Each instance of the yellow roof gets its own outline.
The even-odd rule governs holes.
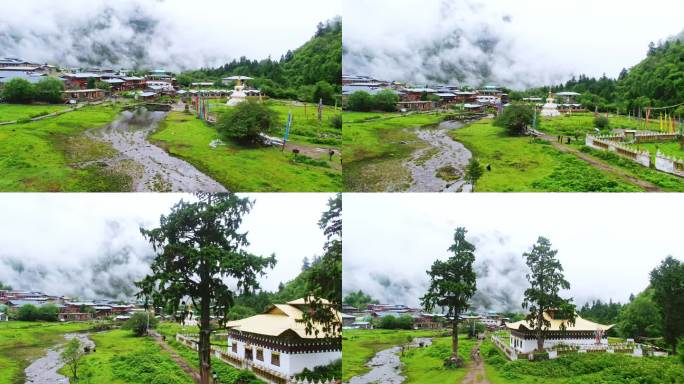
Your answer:
[[[322,324],[314,324],[314,333],[307,335],[306,328],[306,323],[297,320],[302,320],[303,311],[298,307],[306,304],[303,298],[284,304],[275,304],[268,308],[264,313],[243,319],[229,322],[225,326],[238,331],[277,337],[288,331],[292,331],[301,338],[308,339],[313,339],[317,338],[315,331],[318,330],[318,337],[325,337]],[[337,310],[331,309],[339,320],[341,316]],[[329,303],[325,300],[324,303]]]
[[[595,331],[599,329],[605,331],[606,331],[615,325],[605,325],[593,322],[585,319],[576,314],[575,323],[570,325],[567,320],[561,319],[554,319],[546,312],[544,312],[544,318],[552,324],[548,327],[547,331],[561,331],[561,324],[565,324],[565,331]],[[506,323],[506,327],[513,330],[532,330],[534,329],[527,320],[521,320],[521,321],[510,323]]]

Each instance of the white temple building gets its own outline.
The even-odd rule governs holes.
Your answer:
[[[551,348],[559,344],[578,347],[607,346],[608,342],[607,331],[613,327],[613,325],[603,325],[584,319],[577,315],[574,324],[570,324],[567,319],[556,318],[553,311],[548,311],[542,316],[551,323],[550,327],[544,330],[544,349]],[[537,347],[537,342],[534,329],[527,320],[525,320],[506,324],[507,329],[510,330],[510,347],[515,351],[519,353],[528,353],[534,351]],[[565,326],[565,330],[562,330],[561,324]]]
[[[341,338],[339,334],[328,337],[322,331],[322,325],[314,323],[314,329],[319,331],[318,337],[314,334],[307,334],[305,323],[301,322],[303,313],[308,306],[303,298],[283,304],[275,304],[270,307],[262,314],[239,320],[226,323],[229,330],[227,354],[262,378],[266,378],[273,382],[279,382],[283,379],[288,380],[293,376],[301,372],[306,368],[312,370],[316,367],[330,364],[342,358]],[[341,317],[338,311],[331,308],[340,321]]]
[[[558,110],[558,106],[555,102],[555,100],[552,95],[550,91],[549,94],[546,100],[546,104],[543,105],[541,113],[541,116],[546,117],[556,117],[561,115],[560,111]]]

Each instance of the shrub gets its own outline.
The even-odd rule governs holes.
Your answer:
[[[512,135],[521,135],[525,133],[528,125],[531,124],[534,116],[534,111],[529,105],[521,104],[512,104],[505,108],[504,109],[503,113],[499,114],[494,121],[494,125],[504,128]]]
[[[35,321],[39,318],[39,313],[38,308],[34,305],[30,304],[27,304],[20,306],[17,312],[16,319],[22,321]]]
[[[335,114],[330,120],[330,124],[336,129],[342,129],[343,123],[343,119],[341,114]]]
[[[338,360],[328,365],[315,367],[312,371],[306,368],[300,373],[294,376],[301,380],[306,379],[311,382],[326,381],[324,380],[338,379],[342,377],[342,360]]]
[[[35,86],[35,96],[37,100],[44,101],[50,103],[59,103],[63,101],[63,96],[64,86],[63,82],[55,78],[51,77],[46,77],[38,82]]]
[[[356,91],[349,96],[347,103],[347,108],[352,111],[365,112],[370,111],[373,107],[373,98],[368,92],[362,91]]]
[[[377,325],[379,328],[386,329],[405,329],[409,330],[413,328],[413,324],[414,322],[413,318],[407,315],[403,315],[399,317],[388,315],[390,316],[385,316],[380,319]]]
[[[326,81],[321,80],[316,83],[313,89],[313,95],[312,102],[317,103],[322,99],[324,104],[331,104],[334,100],[333,98],[335,91],[334,87]]]
[[[396,105],[399,100],[399,96],[390,90],[384,90],[379,92],[373,96],[373,104],[374,108],[381,111],[392,112],[396,111]]]
[[[11,103],[30,103],[35,97],[36,91],[35,86],[25,79],[19,78],[14,78],[5,84],[2,94],[4,101]]]
[[[250,100],[245,102],[241,103],[232,110],[220,115],[217,125],[217,129],[224,137],[241,141],[255,143],[260,143],[262,140],[260,134],[268,132],[271,128],[276,126],[278,121],[278,117],[276,112],[266,105]]]
[[[596,128],[603,129],[605,129],[609,127],[609,121],[607,117],[603,116],[597,116],[594,120],[594,124]]]
[[[155,329],[158,323],[158,319],[155,318],[153,313],[147,312],[138,312],[133,314],[129,320],[123,325],[122,329],[132,330],[135,336],[143,336],[147,334],[148,326],[149,323],[149,329]]]

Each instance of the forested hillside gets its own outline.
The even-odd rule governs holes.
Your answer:
[[[296,99],[317,102],[319,98],[323,98],[325,103],[334,103],[333,96],[341,92],[341,80],[342,66],[341,62],[342,46],[342,28],[341,19],[337,18],[324,23],[320,23],[314,36],[307,43],[293,51],[289,51],[278,60],[270,58],[259,61],[242,57],[217,68],[208,68],[181,73],[177,78],[179,83],[186,86],[193,82],[210,81],[220,84],[221,78],[233,75],[242,75],[256,78],[252,83],[270,97]]]
[[[531,96],[537,96],[544,97],[549,92],[571,91],[581,93],[577,101],[581,103],[590,110],[597,108],[601,111],[630,110],[634,111],[639,108],[671,106],[684,102],[684,42],[678,39],[674,39],[660,44],[650,43],[646,58],[630,69],[623,69],[617,79],[612,79],[605,76],[595,78],[582,75],[574,77],[564,84],[527,90],[523,92],[511,91],[511,98],[516,99]],[[684,107],[680,107],[674,114],[684,118]]]

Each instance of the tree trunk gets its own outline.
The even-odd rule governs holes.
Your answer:
[[[543,334],[543,312],[540,308],[537,318],[537,350],[540,352],[544,351],[543,350],[544,343]]]
[[[200,364],[200,384],[211,384],[212,380],[211,375],[211,355],[210,336],[211,332],[210,325],[210,301],[208,292],[201,298],[201,311],[199,343],[198,351]]]
[[[672,345],[672,355],[675,356],[677,355],[677,340],[675,340]]]
[[[458,318],[456,315],[455,318],[452,324],[452,357],[458,359]]]

